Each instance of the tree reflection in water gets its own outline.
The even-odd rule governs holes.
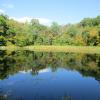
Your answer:
[[[12,75],[19,72],[19,71],[23,71],[25,72],[30,71],[32,75],[37,75],[40,70],[47,68],[51,68],[51,69],[53,72],[57,70],[59,68],[63,68],[69,70],[75,70],[79,72],[84,76],[86,77],[89,76],[93,77],[98,81],[100,82],[100,55],[96,54],[87,54],[71,53],[54,53],[48,52],[50,53],[44,52],[40,52],[24,51],[15,51],[11,52],[5,51],[0,51],[0,79],[4,79],[9,77],[9,75]]]

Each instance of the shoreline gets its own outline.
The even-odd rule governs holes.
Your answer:
[[[98,46],[68,46],[70,45],[66,46],[61,46],[47,45],[36,45],[32,46],[26,46],[22,47],[16,46],[0,46],[0,50],[7,50],[11,51],[22,50],[34,51],[41,52],[66,52],[81,53],[93,53],[100,54],[100,47]]]

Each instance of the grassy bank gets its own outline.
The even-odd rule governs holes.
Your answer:
[[[46,46],[42,45],[40,46],[27,46],[23,47],[13,46],[0,46],[0,50],[8,50],[12,51],[17,50],[23,50],[38,51],[39,53],[39,51],[43,52],[41,51],[46,52],[69,52],[84,53],[95,53],[100,54],[100,47],[90,46]]]

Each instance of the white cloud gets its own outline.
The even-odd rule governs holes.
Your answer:
[[[19,18],[13,17],[10,18],[13,19],[19,22],[25,23],[26,21],[30,22],[32,18],[28,17]]]
[[[44,18],[35,18],[34,19],[38,19],[40,23],[40,24],[47,25],[51,25],[52,21],[50,19]],[[30,22],[32,18],[33,19],[34,18],[31,17],[26,17],[20,18],[10,17],[13,19],[19,22],[25,23],[26,21]]]
[[[48,68],[47,68],[37,71],[40,73],[44,73],[52,71]]]
[[[40,74],[50,72],[51,72],[51,69],[49,68],[44,68],[46,69],[42,69],[37,72]],[[32,72],[32,69],[26,71],[25,70],[23,71],[19,71],[19,73],[26,74]]]
[[[1,9],[0,10],[0,14],[3,13],[5,13],[5,11]]]
[[[14,8],[14,5],[12,4],[2,4],[3,7],[8,8],[12,8],[10,9]]]
[[[51,25],[52,21],[50,19],[42,18],[35,18],[38,19],[41,24],[46,25]]]

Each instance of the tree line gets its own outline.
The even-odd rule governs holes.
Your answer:
[[[100,46],[100,15],[94,18],[85,18],[78,23],[77,24],[73,24],[59,25],[58,23],[54,22],[53,22],[51,26],[46,26],[39,23],[39,20],[35,19],[33,19],[29,22],[22,23],[14,20],[15,19],[11,19],[6,15],[0,14],[0,46],[7,46],[11,45],[20,46],[39,45],[70,45],[87,46]]]

